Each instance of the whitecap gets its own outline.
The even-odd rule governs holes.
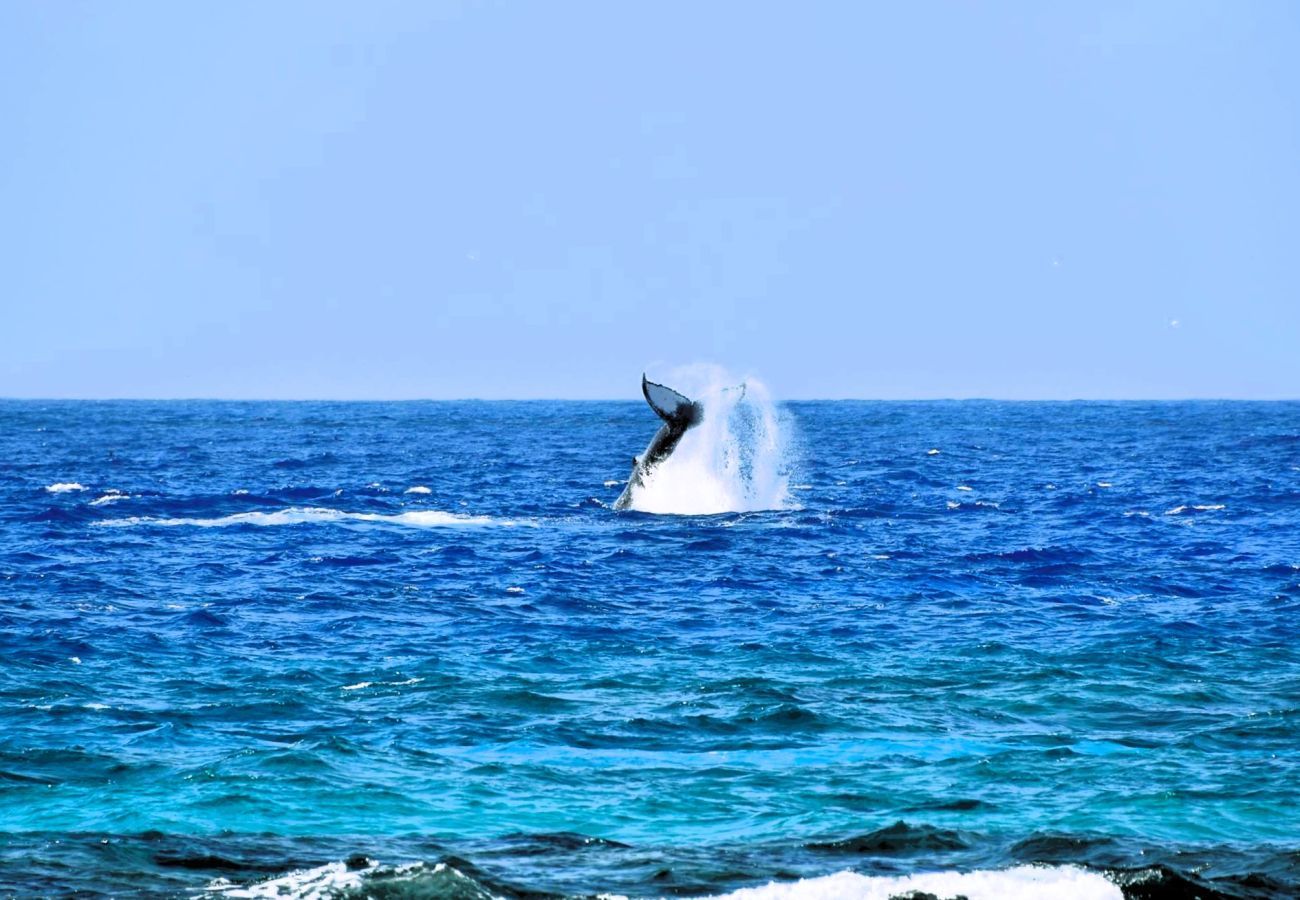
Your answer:
[[[254,511],[209,518],[176,518],[132,517],[108,520],[91,524],[106,527],[127,527],[145,525],[160,526],[223,527],[239,525],[252,525],[264,527],[283,525],[356,522],[390,524],[418,527],[486,526],[491,525],[512,526],[526,523],[483,516],[450,513],[434,510],[413,510],[395,514],[361,513],[318,507],[293,507],[274,511]]]
[[[611,479],[603,482],[604,487],[615,487],[624,483],[618,480]]]
[[[62,493],[88,490],[87,488],[79,483],[73,482],[56,482],[46,487],[45,490],[51,493]]]
[[[506,593],[515,594],[522,594],[525,592],[524,588],[517,586],[510,586],[505,589]]]
[[[1166,511],[1165,515],[1178,515],[1187,512],[1188,510],[1199,511],[1215,511],[1225,509],[1225,504],[1197,504],[1195,505],[1180,505]]]
[[[964,484],[960,484],[956,486],[956,490],[966,492],[974,491],[971,486]]]
[[[1122,900],[1122,889],[1102,875],[1073,866],[1032,866],[1027,865],[1002,870],[950,871],[898,876],[870,876],[849,871],[791,882],[774,882],[758,887],[741,889],[721,896],[733,900],[884,900],[901,895],[926,894],[944,898],[960,896],[973,900],[1031,900],[1046,897],[1067,897],[1071,900]]]
[[[931,456],[938,455],[942,452],[936,448],[931,449],[927,450],[927,455]]]
[[[421,682],[425,679],[418,677],[413,677],[402,681],[390,682],[379,682],[363,681],[350,685],[342,686],[340,690],[350,691],[361,690],[376,686],[392,686],[396,687],[411,686]]]
[[[297,898],[301,900],[319,900],[350,895],[363,888],[371,878],[382,878],[385,895],[403,881],[410,886],[412,895],[487,898],[496,896],[464,873],[444,863],[438,863],[431,867],[421,862],[381,868],[375,860],[365,859],[361,864],[336,862],[313,868],[298,870],[257,883],[240,885],[223,878],[214,879],[205,888],[206,895],[236,898]]]
[[[1113,487],[1113,483],[1104,481],[1097,481],[1096,486],[1100,488],[1109,488]]]
[[[100,506],[128,498],[129,495],[113,489],[109,489],[106,493],[94,500],[90,501],[90,506]]]
[[[339,895],[346,891],[360,887],[365,874],[375,869],[378,864],[368,858],[363,866],[351,867],[345,862],[336,862],[309,869],[298,870],[251,885],[239,885],[221,877],[207,884],[206,893],[235,898],[267,898],[282,897],[305,898],[321,898]]]
[[[433,493],[429,487],[422,485],[416,485],[406,489],[404,493],[409,494],[427,495]]]

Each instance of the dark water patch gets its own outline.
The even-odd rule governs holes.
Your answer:
[[[1029,547],[1006,551],[979,552],[966,554],[965,558],[973,562],[999,562],[1032,564],[1037,567],[1056,565],[1081,563],[1094,559],[1094,554],[1076,549],[1049,546],[1047,547]]]
[[[504,852],[514,856],[536,856],[552,854],[556,851],[599,850],[611,848],[630,849],[630,845],[613,840],[569,832],[539,833],[538,834],[520,833],[509,834],[498,840]]]
[[[278,459],[271,463],[274,468],[281,469],[303,469],[313,467],[321,467],[340,462],[339,457],[332,453],[326,452],[306,455],[301,457],[289,457]]]
[[[1101,836],[1056,834],[1043,834],[1029,837],[1013,844],[1009,850],[1010,857],[1019,862],[1058,864],[1085,862],[1096,864],[1121,858],[1117,853],[1120,846],[1117,839]]]
[[[526,689],[498,690],[491,694],[492,698],[503,707],[521,710],[551,713],[565,711],[581,705],[574,701]]]
[[[906,855],[934,851],[968,850],[970,842],[959,832],[927,825],[912,825],[899,821],[892,825],[862,835],[826,842],[812,842],[805,845],[809,850],[820,852],[865,855]]]
[[[718,537],[713,537],[692,541],[686,544],[684,550],[695,552],[719,552],[728,550],[731,546],[731,542],[724,538]]]
[[[983,800],[965,798],[950,800],[941,800],[903,808],[905,812],[922,812],[931,811],[946,812],[950,811],[955,812],[984,811],[996,809],[996,805]]]

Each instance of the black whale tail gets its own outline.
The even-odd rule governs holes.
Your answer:
[[[699,423],[703,417],[703,409],[699,402],[693,401],[671,388],[649,381],[643,373],[642,387],[643,393],[648,404],[663,421],[685,430]]]

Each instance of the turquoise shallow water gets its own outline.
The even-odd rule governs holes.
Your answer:
[[[1196,886],[1203,896],[1294,896],[1300,889],[1300,404],[797,403],[785,408],[791,509],[706,516],[651,515],[608,508],[657,421],[636,403],[115,403],[5,401],[0,410],[0,892],[193,893],[223,878],[237,886],[361,855],[387,863],[454,860],[475,886],[497,893],[708,893],[851,868],[869,875],[1073,862],[1109,874],[1133,897]],[[429,873],[415,893],[456,893]]]

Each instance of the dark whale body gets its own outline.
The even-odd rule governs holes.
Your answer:
[[[703,420],[703,409],[702,405],[665,386],[649,382],[643,373],[642,390],[647,402],[664,423],[654,436],[644,452],[638,457],[634,458],[632,471],[625,488],[614,505],[614,509],[627,509],[631,504],[633,490],[644,483],[644,479],[652,469],[672,454],[685,432]]]

